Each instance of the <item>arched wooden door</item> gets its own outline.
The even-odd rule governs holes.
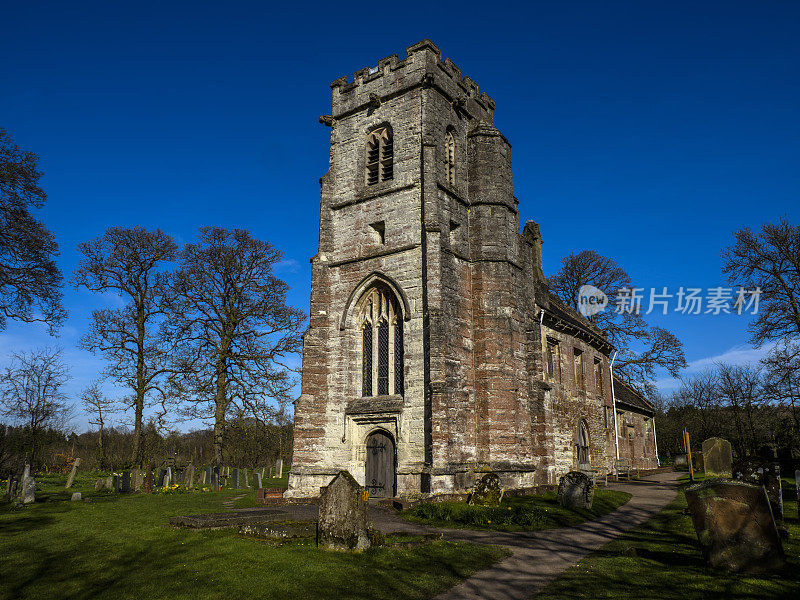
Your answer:
[[[368,436],[366,446],[365,486],[369,491],[370,497],[395,497],[395,445],[391,436],[383,431],[376,431]]]

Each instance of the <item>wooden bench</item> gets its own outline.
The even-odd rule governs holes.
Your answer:
[[[629,482],[632,478],[634,469],[628,459],[617,459],[615,462],[615,468],[616,480],[620,481],[623,476]],[[635,468],[636,473],[635,478],[639,479],[639,469]]]

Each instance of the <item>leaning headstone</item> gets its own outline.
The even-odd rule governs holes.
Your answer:
[[[82,496],[81,492],[74,492],[71,497],[71,501],[80,501],[82,500]]]
[[[730,442],[722,438],[713,437],[705,440],[702,444],[702,448],[704,467],[706,477],[714,477],[731,478],[732,474],[732,450]]]
[[[737,461],[733,466],[733,479],[756,485],[764,486],[771,506],[773,516],[779,528],[783,525],[783,507],[780,471],[780,467],[777,463],[767,462],[757,459],[746,459]]]
[[[220,475],[216,473],[212,473],[211,482],[211,487],[212,491],[218,491],[220,490],[219,479]]]
[[[359,550],[369,548],[370,542],[367,521],[367,504],[365,498],[365,491],[348,471],[340,471],[330,484],[321,488],[318,516],[317,543],[318,547],[333,550]]]
[[[490,472],[481,476],[476,483],[474,489],[469,498],[468,504],[497,507],[500,503],[503,495],[503,490],[501,489],[499,476],[494,473]]]
[[[184,473],[184,484],[187,489],[193,489],[194,485],[194,479],[195,469],[193,464],[189,464]]]
[[[240,472],[238,468],[234,468],[233,470],[233,474],[230,480],[231,482],[231,487],[237,490],[240,486]]]
[[[685,494],[695,530],[705,559],[711,567],[722,568],[736,572],[755,573],[775,570],[783,567],[785,560],[780,537],[763,487],[742,482],[719,479],[711,479],[686,487]]]
[[[572,471],[560,477],[557,496],[558,503],[562,506],[571,509],[589,509],[592,507],[594,492],[594,480],[583,472],[576,471]]]
[[[96,492],[102,490],[105,486],[105,480],[101,478],[97,480],[95,484],[94,489]]]
[[[69,489],[73,485],[77,470],[81,463],[81,458],[76,458],[70,473],[66,484],[65,489]]]
[[[120,491],[123,493],[130,493],[132,490],[132,476],[131,471],[123,471],[122,476],[120,482]]]
[[[275,469],[275,474],[276,478],[282,478],[283,474],[283,460],[282,458],[278,458],[276,462]]]
[[[675,468],[688,469],[688,459],[687,454],[683,453],[675,454],[673,464]]]
[[[261,473],[260,473],[256,471],[253,475],[253,485],[254,489],[259,489],[263,487],[262,482],[262,478]]]
[[[29,504],[35,502],[35,495],[36,481],[34,477],[29,475],[24,477],[22,481],[22,486],[21,499],[23,504]]]

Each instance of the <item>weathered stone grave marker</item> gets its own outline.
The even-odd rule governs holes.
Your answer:
[[[688,459],[687,454],[683,453],[679,453],[674,456],[674,460],[673,464],[675,468],[688,468]]]
[[[95,484],[94,489],[96,492],[102,490],[105,486],[105,480],[101,478],[97,480]]]
[[[235,489],[239,488],[240,486],[240,471],[237,467],[233,469],[233,474],[230,481],[231,481],[231,487]]]
[[[370,541],[367,523],[367,504],[365,498],[365,491],[348,471],[340,471],[328,485],[321,488],[317,535],[317,545],[321,548],[333,550],[361,550],[370,547]]]
[[[219,477],[220,477],[218,473],[214,472],[213,474],[212,472],[211,483],[211,487],[212,491],[219,491],[220,487],[219,482]]]
[[[73,485],[77,470],[81,463],[81,458],[76,458],[70,473],[66,484],[65,489],[69,489]]]
[[[111,475],[105,478],[105,488],[112,490],[113,488],[113,476]]]
[[[714,477],[731,478],[732,474],[732,450],[730,442],[722,438],[713,437],[705,440],[702,444],[702,448],[704,468],[706,477]]]
[[[143,490],[144,478],[144,474],[141,469],[137,467],[133,471],[132,476],[132,480],[133,490],[136,492],[140,492]]]
[[[26,464],[21,482],[22,489],[21,490],[21,499],[23,504],[29,504],[35,502],[35,494],[36,482],[35,478],[30,475],[30,466]]]
[[[705,471],[704,456],[702,451],[693,451],[692,454],[693,471],[696,473],[700,471]]]
[[[595,487],[593,479],[584,473],[577,471],[572,471],[560,477],[557,495],[557,500],[560,505],[570,509],[590,509],[592,506]]]
[[[143,486],[143,492],[149,494],[153,492],[154,484],[154,476],[153,469],[152,465],[148,469],[145,474]]]
[[[74,492],[71,497],[71,501],[80,501],[82,500],[82,496],[81,492]]]
[[[114,474],[116,475],[113,475],[112,483],[113,489],[115,493],[120,493],[121,489],[121,476]]]
[[[721,479],[711,479],[690,486],[684,491],[700,546],[707,562],[711,567],[723,568],[736,572],[754,573],[781,569],[784,563],[784,556],[781,542],[767,497],[762,487],[738,481],[729,481]]]
[[[495,473],[489,472],[481,476],[476,483],[472,493],[471,493],[467,504],[498,507],[503,497],[503,490],[501,489],[499,476]]]
[[[253,487],[256,489],[262,488],[262,481],[261,474],[258,472],[254,472],[253,477]]]
[[[283,474],[283,460],[282,458],[278,458],[276,462],[275,469],[275,477],[278,478],[282,478]]]
[[[131,471],[123,471],[120,482],[120,491],[123,493],[131,493],[132,489],[132,476]]]
[[[184,484],[187,489],[193,489],[194,485],[194,481],[195,469],[193,464],[189,464],[185,471],[185,477]]]
[[[779,528],[783,525],[783,505],[780,472],[780,466],[776,463],[767,462],[760,459],[746,459],[737,461],[733,466],[733,478],[751,484],[764,486],[772,511],[773,516]]]
[[[242,472],[243,478],[243,487],[245,488],[249,488],[248,469],[244,468]]]

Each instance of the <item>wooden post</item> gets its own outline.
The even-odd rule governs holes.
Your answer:
[[[693,470],[693,466],[691,453],[691,449],[690,438],[687,430],[684,428],[684,441],[688,464],[690,477],[690,481],[694,482]]]

